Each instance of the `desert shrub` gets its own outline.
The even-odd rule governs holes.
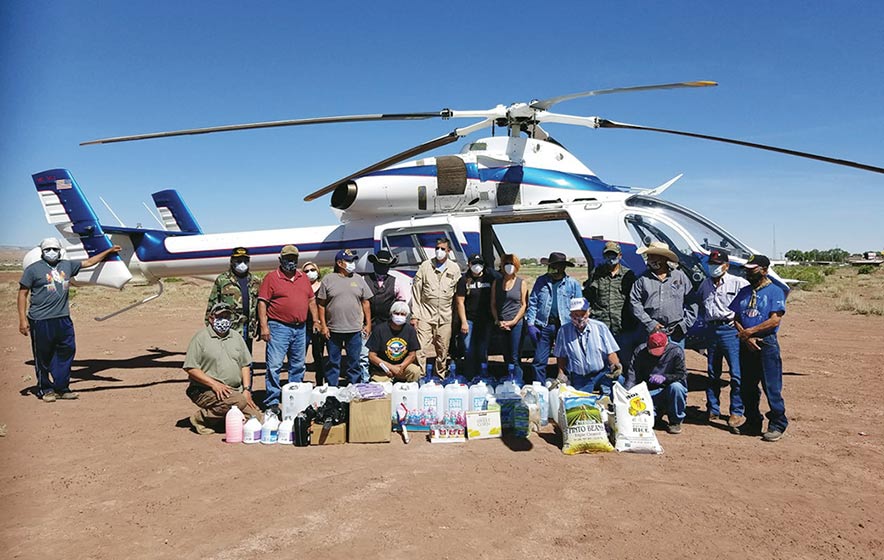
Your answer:
[[[821,285],[825,281],[826,277],[825,269],[834,267],[806,266],[801,266],[791,266],[787,268],[778,269],[778,273],[785,278],[795,279],[801,281],[792,287],[803,290],[813,290]]]
[[[878,267],[874,265],[865,264],[859,267],[856,274],[866,275],[875,273]]]

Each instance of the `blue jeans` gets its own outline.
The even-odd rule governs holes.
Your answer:
[[[508,331],[502,331],[505,339],[504,360],[507,366],[513,363],[514,369],[514,378],[521,386],[524,382],[524,376],[521,364],[521,345],[524,321],[520,321]]]
[[[748,426],[752,428],[760,428],[762,421],[759,407],[760,401],[759,381],[766,396],[770,411],[766,414],[769,421],[769,429],[784,432],[788,424],[782,392],[783,383],[782,376],[782,364],[777,337],[775,332],[763,338],[759,344],[761,351],[752,351],[743,346],[740,356],[740,363],[742,382],[742,398],[745,408],[745,414]]]
[[[360,382],[365,383],[370,382],[370,372],[369,368],[370,364],[369,359],[369,350],[367,346],[368,338],[363,338],[362,348],[360,349],[359,362],[361,374]]]
[[[265,380],[266,395],[264,401],[265,407],[278,406],[280,402],[281,391],[280,376],[285,357],[288,356],[289,365],[288,376],[288,382],[302,382],[306,370],[305,366],[306,344],[306,329],[303,323],[297,326],[293,326],[270,320],[268,324],[270,332],[270,338],[266,346],[266,360],[267,368]]]
[[[707,367],[708,381],[706,392],[708,413],[716,415],[720,414],[720,382],[724,358],[727,362],[730,372],[730,400],[729,415],[743,415],[744,409],[741,394],[741,377],[739,343],[737,330],[734,326],[722,325],[711,331],[709,339]]]
[[[606,368],[595,374],[580,375],[574,374],[569,375],[569,380],[572,386],[577,390],[589,392],[599,391],[604,395],[611,395],[614,381],[619,382],[622,386],[625,382],[625,378],[622,375],[615,379],[609,378],[607,375],[611,369]]]
[[[486,321],[479,322],[467,320],[468,330],[467,334],[458,333],[464,352],[463,370],[459,373],[467,379],[471,379],[479,375],[481,370],[481,364],[487,361],[489,343],[491,331],[491,324]]]
[[[619,348],[617,354],[624,371],[628,371],[636,347],[643,343],[647,342],[647,335],[643,327],[628,331],[624,331],[614,336]]]
[[[666,386],[654,389],[650,391],[654,404],[656,417],[659,418],[664,412],[667,413],[668,419],[670,424],[679,424],[683,422],[686,416],[685,410],[686,406],[686,400],[688,391],[686,386],[680,382],[675,381]]]
[[[535,380],[545,384],[547,377],[547,366],[552,347],[555,341],[559,327],[554,324],[549,324],[540,328],[540,333],[535,348],[535,355],[532,363],[535,375]]]
[[[28,319],[30,329],[32,350],[35,361],[35,370],[37,381],[37,396],[41,397],[45,394],[52,391],[59,394],[70,391],[69,384],[72,364],[76,351],[75,334],[71,317],[64,317],[45,319]]]
[[[340,379],[342,355],[342,350],[346,350],[347,358],[347,367],[346,371],[348,382],[353,384],[362,382],[362,368],[360,362],[360,356],[363,346],[362,331],[352,333],[341,333],[331,332],[327,342],[328,354],[328,367],[325,373],[326,382],[332,386],[338,386]]]

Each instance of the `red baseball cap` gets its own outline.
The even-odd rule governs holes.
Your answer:
[[[657,358],[663,354],[668,343],[668,338],[666,334],[658,331],[651,334],[648,339],[647,348],[649,353]]]

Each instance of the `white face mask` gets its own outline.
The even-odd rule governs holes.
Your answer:
[[[394,313],[391,317],[394,324],[398,325],[400,326],[405,324],[407,320],[407,315],[395,314]]]
[[[720,278],[721,277],[725,274],[726,270],[726,266],[725,264],[721,264],[714,268],[711,272],[712,277],[716,278]]]
[[[345,270],[348,274],[352,274],[356,269],[356,263],[354,262],[347,262],[345,266]]]
[[[308,272],[307,271],[306,275],[311,282],[315,281],[318,279],[319,275],[317,271],[312,270]]]
[[[470,266],[470,269],[473,274],[477,276],[481,275],[484,270],[484,265],[478,264],[474,264]]]
[[[437,248],[435,251],[435,257],[437,261],[442,262],[447,259],[448,255],[448,253],[445,249],[441,248]]]
[[[511,275],[515,274],[515,266],[512,264],[506,264],[504,267],[504,271],[507,275]]]
[[[244,262],[239,262],[234,265],[234,272],[241,275],[245,275],[249,270],[249,264]]]
[[[42,257],[47,263],[52,264],[57,263],[60,259],[61,253],[59,249],[52,248],[42,251]]]

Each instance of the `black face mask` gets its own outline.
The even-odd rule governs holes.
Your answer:
[[[389,265],[376,264],[373,265],[375,274],[379,276],[385,276],[388,274],[390,267]]]
[[[280,258],[280,267],[286,272],[296,272],[298,265],[298,259],[284,259]]]
[[[752,283],[757,283],[763,277],[763,273],[759,270],[752,271],[746,270],[745,276],[748,281]]]

